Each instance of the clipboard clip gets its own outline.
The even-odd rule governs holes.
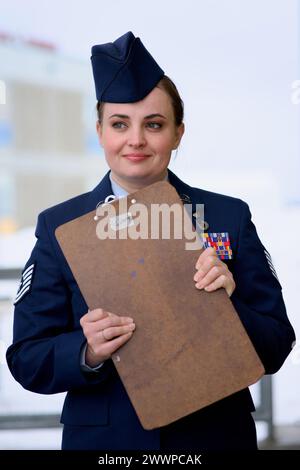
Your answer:
[[[116,196],[112,194],[106,197],[104,201],[103,200],[97,203],[95,210],[96,211],[96,215],[94,216],[94,220],[96,221],[100,218],[97,215],[97,210],[99,206],[103,206],[109,204],[115,200],[116,198]]]
[[[188,195],[184,194],[181,194],[179,195],[181,200],[183,203],[187,203],[191,204],[192,203],[191,199]]]

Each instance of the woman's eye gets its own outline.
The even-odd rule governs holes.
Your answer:
[[[155,122],[149,122],[148,125],[151,129],[159,129],[163,126],[159,123]]]
[[[119,121],[118,122],[114,122],[112,125],[113,128],[118,129],[123,129],[127,127],[127,124],[123,122]],[[162,124],[155,122],[148,122],[147,125],[150,129],[160,129],[162,126]]]
[[[126,125],[126,124],[122,122],[116,122],[112,124],[112,127],[118,129],[122,129],[127,126]]]

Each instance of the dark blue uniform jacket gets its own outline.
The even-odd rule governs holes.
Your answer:
[[[57,227],[96,208],[97,203],[113,192],[108,173],[95,189],[42,212],[39,216],[36,231],[37,242],[24,269],[23,289],[15,306],[13,343],[7,350],[7,362],[13,376],[24,388],[37,393],[48,394],[67,392],[61,419],[64,424],[63,439],[63,449],[221,449],[255,448],[255,430],[251,414],[254,408],[249,390],[245,389],[208,407],[163,428],[147,431],[142,428],[111,360],[107,360],[98,372],[84,372],[80,365],[80,352],[85,340],[79,321],[88,308],[53,233]],[[217,194],[188,186],[169,171],[169,181],[180,195],[185,195],[195,204],[204,204],[205,218],[209,225],[209,232],[228,232],[234,257],[226,262],[237,284],[231,299],[250,338],[264,365],[267,374],[272,374],[279,370],[290,351],[295,338],[293,330],[288,320],[280,286],[268,254],[259,239],[246,203],[238,199]]]

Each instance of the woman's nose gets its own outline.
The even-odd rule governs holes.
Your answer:
[[[140,147],[146,144],[145,139],[145,138],[143,129],[139,128],[132,128],[128,137],[128,144],[133,147]]]

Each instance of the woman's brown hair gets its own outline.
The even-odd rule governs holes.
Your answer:
[[[164,75],[162,79],[158,82],[157,87],[163,90],[168,94],[171,99],[174,115],[175,121],[175,125],[178,126],[183,123],[184,113],[184,105],[176,86],[172,80],[168,76]],[[96,109],[97,109],[97,114],[99,123],[103,122],[102,121],[103,109],[105,102],[98,101]]]

